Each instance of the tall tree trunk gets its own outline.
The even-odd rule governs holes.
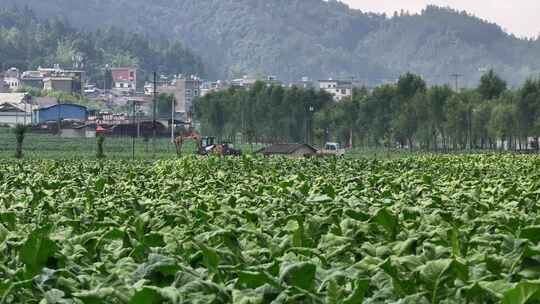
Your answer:
[[[22,142],[17,141],[16,145],[16,149],[15,158],[20,159],[22,158]]]
[[[349,146],[351,150],[353,147],[353,130],[351,127],[349,130]]]

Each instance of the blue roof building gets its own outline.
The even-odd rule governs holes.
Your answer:
[[[86,121],[88,118],[88,110],[86,107],[74,104],[57,104],[51,106],[42,108],[34,111],[34,118],[33,123],[36,124],[48,122],[52,121],[67,120],[73,120]]]

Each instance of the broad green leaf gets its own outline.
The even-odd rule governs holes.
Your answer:
[[[48,230],[35,230],[30,234],[20,250],[19,257],[26,267],[26,276],[29,278],[41,272],[41,270],[54,255],[58,249],[56,243],[49,239]]]
[[[326,195],[319,195],[317,196],[312,196],[307,199],[308,204],[309,203],[316,204],[320,204],[330,202],[333,200],[330,196]]]
[[[282,269],[280,276],[281,281],[290,286],[298,287],[305,290],[313,290],[315,282],[316,267],[313,263],[303,262],[300,263],[294,263],[287,266]]]
[[[370,219],[369,215],[360,211],[355,210],[351,209],[347,209],[344,213],[349,217],[355,220],[360,221],[366,221]]]
[[[13,231],[16,227],[16,220],[17,216],[15,212],[0,212],[0,223],[4,224],[6,228]]]
[[[157,304],[162,303],[163,298],[161,296],[159,292],[154,289],[145,287],[141,290],[136,292],[131,299],[130,298],[129,304]]]
[[[74,293],[73,294],[74,297],[81,300],[85,304],[100,304],[104,302],[102,301],[109,299],[113,296],[115,292],[113,288],[108,287],[106,288],[97,288],[99,289],[81,291]]]
[[[232,303],[235,304],[261,304],[265,303],[264,300],[264,294],[261,294],[254,290],[234,290],[232,294]]]
[[[217,274],[218,272],[218,266],[220,262],[220,258],[217,252],[212,248],[208,247],[203,244],[199,244],[200,247],[204,258],[204,262],[205,264],[212,273]]]
[[[68,303],[66,299],[64,299],[65,294],[62,290],[54,289],[53,289],[46,292],[45,292],[44,296],[45,304],[59,304]]]
[[[387,259],[381,264],[379,266],[385,273],[391,277],[392,281],[392,285],[398,295],[402,296],[406,296],[412,294],[415,290],[417,286],[415,282],[409,278],[405,278],[399,271],[397,267],[391,259]]]
[[[452,248],[452,252],[455,257],[459,257],[461,254],[461,248],[459,238],[459,232],[458,228],[454,226],[448,232],[448,236],[450,240]]]
[[[353,293],[349,296],[343,301],[343,304],[362,304],[364,300],[365,295],[369,288],[370,281],[365,279],[361,279],[356,281]]]
[[[397,217],[391,213],[385,208],[383,208],[378,211],[372,219],[372,221],[373,221],[381,226],[387,231],[388,231],[393,238],[394,238],[398,231],[399,226]]]
[[[95,188],[97,192],[99,192],[103,191],[106,184],[106,179],[101,177],[95,181]]]
[[[330,280],[327,287],[326,298],[326,303],[329,304],[340,304],[342,301],[343,296],[342,293],[343,293],[341,289],[338,285],[335,280]]]
[[[530,226],[522,229],[521,228],[520,237],[522,238],[530,240],[533,244],[537,244],[540,240],[540,226]]]
[[[0,222],[0,244],[4,242],[7,239],[9,232]]]
[[[505,304],[524,304],[531,300],[540,300],[540,281],[530,282],[523,282],[516,284],[516,286],[505,292],[502,303]]]
[[[268,273],[264,272],[242,271],[238,271],[238,279],[239,277],[238,283],[242,286],[253,289],[265,285],[263,284],[268,284],[275,287],[279,287],[279,283],[272,277]]]
[[[504,298],[504,294],[514,286],[513,284],[503,280],[499,280],[497,281],[488,281],[490,282],[482,281],[477,284],[482,288],[494,296],[500,299]]]

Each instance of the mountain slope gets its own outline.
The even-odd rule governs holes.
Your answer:
[[[244,74],[274,74],[285,79],[296,79],[305,75],[315,78],[326,77],[349,77],[353,75],[369,84],[379,83],[407,71],[422,73],[430,82],[443,83],[448,82],[450,73],[461,73],[468,84],[475,83],[484,68],[494,68],[513,83],[517,83],[540,70],[540,60],[536,55],[539,49],[538,43],[518,39],[503,32],[499,26],[482,21],[472,16],[445,8],[429,7],[420,15],[404,15],[391,18],[350,9],[339,1],[305,0],[127,0],[0,0],[1,5],[27,5],[42,16],[61,16],[82,27],[91,28],[113,25],[130,31],[179,39],[201,55],[210,74],[215,77],[235,77]]]
[[[160,71],[165,74],[192,73],[204,74],[204,67],[199,57],[194,54],[180,42],[170,39],[149,39],[141,35],[116,28],[109,28],[92,31],[72,27],[69,23],[56,19],[44,20],[35,16],[33,11],[28,9],[9,9],[0,8],[0,66],[3,70],[8,67],[16,67],[23,70],[35,69],[41,66],[47,67],[57,64],[65,68],[84,68],[87,76],[92,82],[103,84],[103,69],[106,65],[115,66],[138,66],[140,70],[138,80],[142,83],[156,67],[160,67]]]

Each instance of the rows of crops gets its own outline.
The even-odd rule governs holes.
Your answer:
[[[540,222],[538,201],[540,197],[540,159],[535,157],[492,156],[430,157],[387,161],[363,160],[301,160],[263,159],[246,156],[240,159],[194,158],[153,163],[26,161],[0,164],[0,303],[252,303],[540,303]]]
[[[23,150],[25,158],[38,159],[95,158],[96,152],[96,138],[65,138],[57,135],[36,133],[28,132],[25,137],[23,146]],[[175,148],[169,138],[157,138],[154,140],[150,139],[138,138],[133,142],[133,138],[126,136],[124,137],[107,137],[104,145],[105,153],[108,159],[131,159],[133,150],[135,147],[135,157],[138,159],[175,158]],[[15,151],[16,141],[15,135],[12,129],[0,127],[0,158],[13,158]],[[187,144],[185,150],[193,153],[195,149],[194,145]]]

